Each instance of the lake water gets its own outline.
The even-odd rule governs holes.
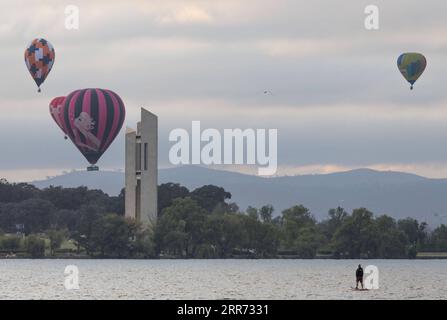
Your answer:
[[[447,299],[447,260],[367,260],[363,261],[351,260],[0,260],[0,299]],[[354,285],[354,274],[358,263],[377,266],[379,271],[379,289],[367,291],[355,291],[350,288]],[[79,271],[79,290],[67,290],[64,285],[65,277],[64,272],[66,265],[76,265]]]

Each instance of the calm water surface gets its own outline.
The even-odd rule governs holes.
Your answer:
[[[364,261],[348,260],[0,260],[0,299],[447,299],[447,260],[368,260]],[[358,262],[364,265],[376,265],[379,269],[379,289],[361,292],[352,290],[354,274]],[[67,265],[76,265],[79,270],[79,290],[66,290],[64,286],[64,270]]]

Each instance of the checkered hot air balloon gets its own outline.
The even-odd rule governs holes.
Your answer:
[[[46,40],[41,38],[37,38],[32,41],[25,51],[24,56],[26,65],[32,77],[36,83],[38,87],[38,92],[41,92],[40,86],[45,80],[51,70],[55,60],[55,51],[52,45]]]
[[[82,89],[70,93],[65,99],[62,111],[62,117],[60,118],[62,129],[92,166],[86,168],[90,171],[99,169],[95,165],[99,159],[112,143],[118,134],[124,122],[125,116],[125,107],[121,98],[115,93],[109,90],[101,89]]]

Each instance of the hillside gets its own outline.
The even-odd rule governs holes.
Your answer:
[[[295,204],[302,204],[310,208],[317,218],[325,217],[328,209],[340,205],[349,210],[359,207],[366,207],[377,214],[386,213],[396,218],[411,216],[435,224],[446,222],[435,216],[435,212],[442,213],[447,212],[447,179],[431,179],[411,174],[396,172],[386,172],[363,169],[329,174],[307,175],[267,178],[194,166],[185,166],[159,170],[159,183],[172,182],[177,182],[191,189],[207,184],[220,185],[233,194],[233,199],[243,210],[249,205],[257,207],[270,203],[275,207],[276,213]],[[31,182],[38,187],[42,188],[52,185],[60,185],[66,187],[72,187],[84,185],[90,188],[101,189],[110,194],[118,194],[124,184],[124,174],[120,172],[103,171],[93,172],[76,171],[45,180]]]

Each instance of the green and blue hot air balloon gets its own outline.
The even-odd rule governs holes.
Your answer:
[[[404,53],[399,56],[397,61],[397,65],[400,71],[403,76],[411,85],[410,89],[413,89],[413,86],[417,79],[421,76],[425,69],[427,64],[426,58],[422,54],[418,53]]]

